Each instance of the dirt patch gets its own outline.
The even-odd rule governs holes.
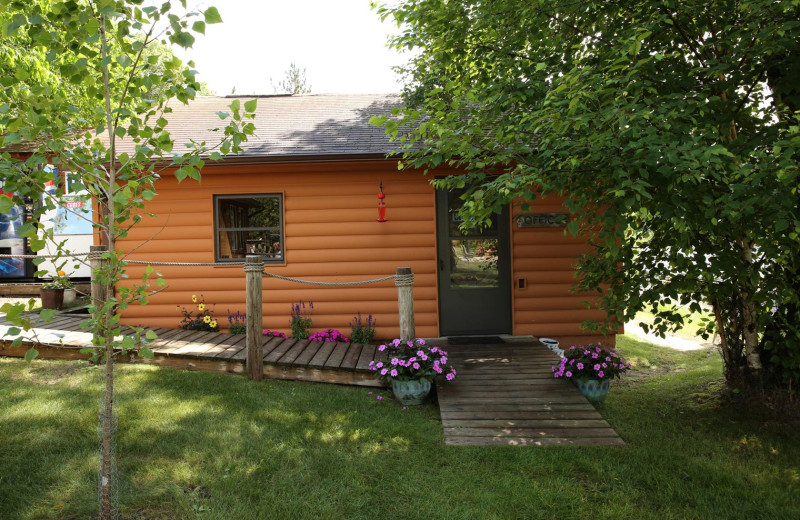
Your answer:
[[[79,377],[82,373],[89,365],[84,361],[58,361],[54,362],[42,361],[34,361],[24,369],[11,374],[12,380],[27,381],[35,384],[44,385],[55,385],[71,378],[75,378],[68,382],[69,386],[78,386],[81,382]]]

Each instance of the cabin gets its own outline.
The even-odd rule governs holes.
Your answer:
[[[573,341],[599,340],[613,346],[613,337],[590,336],[580,327],[583,321],[603,318],[603,312],[583,305],[592,296],[573,292],[575,259],[586,247],[585,241],[565,235],[566,213],[559,198],[536,200],[528,211],[521,210],[521,201],[503,210],[485,230],[463,233],[458,224],[459,193],[434,190],[430,176],[459,173],[443,168],[427,175],[420,171],[398,169],[395,147],[381,129],[368,124],[372,115],[386,114],[401,101],[397,95],[295,95],[259,97],[255,121],[256,133],[244,146],[244,152],[204,166],[200,183],[188,179],[180,183],[167,171],[157,183],[158,196],[146,204],[149,213],[117,247],[130,253],[127,259],[151,262],[208,263],[204,266],[157,266],[167,282],[167,289],[151,297],[148,306],[132,305],[123,311],[122,323],[176,329],[182,317],[180,306],[191,308],[193,294],[204,301],[224,329],[228,325],[227,313],[245,312],[245,274],[242,267],[246,255],[261,254],[268,272],[287,277],[323,282],[354,282],[390,276],[400,267],[410,267],[416,277],[413,291],[417,337],[500,335],[547,337]],[[265,276],[263,283],[263,328],[288,332],[292,305],[301,301],[312,306],[312,331],[335,327],[347,334],[356,313],[376,319],[378,339],[399,336],[397,291],[392,280],[371,284],[332,287],[301,284]],[[199,97],[190,104],[173,107],[168,127],[178,146],[190,139],[213,142],[214,135],[205,131],[219,124],[218,111],[226,111],[232,97]],[[141,279],[144,265],[129,265],[130,279]],[[379,214],[379,200],[385,204],[385,214]]]

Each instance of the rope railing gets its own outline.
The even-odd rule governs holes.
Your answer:
[[[285,276],[264,271],[262,266],[244,264],[244,272],[251,270],[259,270],[265,276],[291,282],[311,285],[336,287],[366,285],[391,280],[395,280],[396,287],[409,286],[414,286],[414,274],[396,274],[374,279],[348,282],[331,282],[308,280]],[[201,267],[241,267],[243,264],[227,262],[183,262],[161,261],[131,260],[124,260],[126,264],[160,266]],[[0,258],[17,258],[21,259],[50,258],[79,258],[98,259],[103,252],[82,252],[78,253],[42,255],[28,255],[0,254]]]
[[[398,303],[400,334],[401,340],[408,341],[415,337],[413,298],[414,275],[409,267],[397,268],[396,274],[373,279],[343,282],[334,282],[307,280],[275,274],[264,270],[263,258],[258,255],[248,255],[243,265],[238,263],[149,261],[139,260],[123,260],[128,264],[159,266],[204,267],[243,267],[246,277],[247,334],[246,332],[247,368],[248,376],[252,379],[260,380],[263,374],[263,337],[261,333],[263,300],[263,290],[262,279],[266,276],[295,283],[331,287],[359,286],[393,280],[398,291]],[[70,257],[74,258],[85,257],[90,260],[92,269],[98,269],[108,260],[103,258],[104,246],[92,246],[92,251],[83,253],[44,255],[26,255],[0,254],[0,258],[61,258]],[[104,287],[93,282],[91,294],[93,299],[105,301]]]

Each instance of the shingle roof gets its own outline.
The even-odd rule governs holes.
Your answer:
[[[390,110],[401,102],[398,94],[322,94],[315,95],[240,96],[230,97],[200,96],[187,105],[176,102],[171,103],[173,112],[164,116],[169,120],[168,130],[175,141],[174,152],[183,152],[190,138],[210,144],[219,140],[219,133],[210,132],[210,128],[225,126],[216,113],[222,111],[230,112],[229,106],[234,99],[239,99],[242,104],[249,99],[258,98],[255,121],[255,134],[242,146],[244,150],[238,157],[276,157],[318,155],[387,154],[395,150],[398,145],[390,142],[383,129],[369,124],[370,117],[377,115],[389,115]],[[128,151],[132,143],[118,143],[118,152]]]

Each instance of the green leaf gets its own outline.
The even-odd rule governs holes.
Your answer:
[[[30,362],[37,357],[39,353],[36,349],[32,347],[27,351],[24,357],[25,361]]]
[[[150,329],[148,329],[145,335],[146,339],[151,341],[157,339],[158,337],[157,333]]]
[[[257,105],[257,99],[251,99],[253,100],[246,101],[244,104],[245,111],[250,113],[255,112]]]
[[[0,195],[0,214],[5,214],[10,212],[15,205],[15,204],[11,197]]]
[[[8,336],[15,336],[19,335],[22,329],[18,327],[9,327],[5,335]]]
[[[58,311],[54,309],[44,309],[40,312],[39,316],[41,321],[48,322],[52,321]]]
[[[222,23],[222,19],[216,7],[210,6],[204,13],[204,19],[207,24],[211,24]]]
[[[147,345],[143,345],[140,349],[138,353],[139,355],[143,357],[153,359],[154,355],[152,351]]]
[[[194,31],[203,34],[205,34],[205,23],[201,21],[197,21],[193,23],[192,28]]]

